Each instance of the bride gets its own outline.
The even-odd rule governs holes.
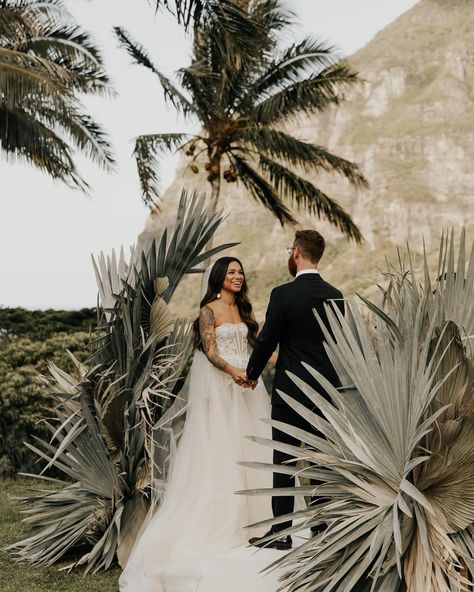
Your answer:
[[[266,564],[260,565],[246,581],[242,580],[242,556],[234,577],[239,581],[230,582],[229,559],[236,548],[243,550],[249,537],[264,534],[243,528],[248,525],[272,517],[270,497],[235,495],[236,490],[272,487],[272,472],[243,468],[237,461],[248,460],[271,463],[271,450],[244,437],[250,435],[271,438],[271,429],[260,419],[270,417],[270,400],[261,380],[254,390],[241,387],[246,380],[245,371],[251,346],[257,334],[258,326],[253,313],[244,272],[240,261],[233,257],[222,257],[212,265],[198,320],[194,322],[196,348],[190,372],[188,408],[185,426],[171,471],[164,499],[157,512],[149,518],[136,542],[120,580],[120,591],[126,592],[219,592],[232,589],[255,588],[255,579],[264,580],[258,573]],[[255,552],[247,550],[245,572]],[[227,563],[225,578],[223,572],[226,559]]]

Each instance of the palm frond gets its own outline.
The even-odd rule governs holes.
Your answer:
[[[296,12],[292,10],[286,5],[279,0],[260,0],[254,3],[248,2],[249,9],[248,12],[251,16],[268,35],[273,43],[270,45],[270,51],[273,51],[278,37],[283,31],[288,32],[298,24]]]
[[[88,115],[77,113],[73,118],[72,113],[70,120],[65,120],[61,122],[62,126],[71,136],[76,146],[90,158],[108,170],[112,170],[115,163],[115,158],[113,154],[112,147],[107,134],[97,122]]]
[[[470,252],[466,252],[466,238],[465,229],[463,229],[460,237],[457,257],[455,253],[455,239],[454,232],[449,233],[443,233],[439,251],[437,277],[433,283],[438,313],[442,311],[448,319],[456,323],[462,331],[461,336],[471,358],[474,358],[474,303],[471,296],[474,292],[474,247]],[[424,265],[426,278],[429,268],[428,261],[425,255]],[[428,284],[425,289],[430,289]]]
[[[212,121],[223,119],[225,111],[224,95],[229,91],[229,80],[223,83],[222,77],[218,75],[207,64],[196,61],[188,67],[181,68],[179,72],[180,77],[183,88],[189,95],[193,97],[194,113],[205,127],[209,127]]]
[[[193,112],[193,105],[166,76],[162,74],[159,70],[153,63],[143,47],[132,39],[129,33],[119,27],[115,27],[114,30],[119,41],[136,63],[150,69],[158,78],[163,89],[164,93],[165,99],[171,102],[175,108],[179,110],[185,115]]]
[[[11,11],[10,14],[4,14],[4,22],[10,22],[10,18],[15,22],[16,15],[20,17],[16,22],[21,21],[23,27],[32,28],[40,28],[49,23],[59,21],[73,23],[73,18],[65,5],[63,0],[5,0],[3,5]]]
[[[166,355],[177,357],[177,363],[165,369],[161,379],[170,385],[176,396],[170,397],[164,403],[163,412],[158,420],[151,428],[150,441],[151,498],[152,507],[160,504],[162,500],[162,495],[165,489],[164,485],[169,475],[170,457],[175,448],[184,428],[184,420],[187,403],[187,390],[183,383],[183,375],[187,361],[191,354],[194,335],[191,326],[183,322],[178,321],[175,325],[168,341],[173,345],[167,346]]]
[[[113,249],[111,255],[106,257],[102,251],[96,259],[93,255],[92,260],[98,291],[101,307],[105,314],[107,320],[110,320],[116,301],[126,284],[131,281],[131,271],[132,267],[130,263],[135,260],[135,247],[130,247],[130,261],[126,258],[122,247],[117,255]]]
[[[290,211],[279,197],[273,186],[263,177],[243,158],[233,153],[231,157],[231,161],[237,172],[240,179],[252,196],[275,215],[282,225],[289,223],[295,223],[296,221]]]
[[[100,126],[89,115],[83,114],[83,105],[68,104],[62,112],[37,101],[35,105],[30,105],[28,101],[24,101],[24,108],[39,121],[48,127],[54,124],[70,142],[94,162],[109,171],[113,170],[115,161],[108,136]]]
[[[40,57],[27,55],[9,48],[0,46],[0,66],[2,75],[0,81],[0,88],[4,97],[3,101],[10,106],[17,106],[19,100],[30,96],[35,90],[40,95],[47,96],[50,101],[58,97],[63,100],[67,87],[74,79],[73,74],[51,62]]]
[[[48,422],[47,426],[57,438],[50,443],[36,438],[37,445],[28,445],[33,452],[66,475],[73,483],[65,481],[57,491],[26,496],[21,499],[21,504],[26,506],[35,505],[35,511],[25,510],[27,517],[25,521],[35,528],[35,534],[20,542],[13,545],[7,549],[16,554],[19,560],[37,565],[56,563],[69,549],[90,541],[96,550],[108,537],[108,532],[100,533],[100,528],[121,511],[123,492],[119,469],[110,459],[103,440],[98,431],[96,421],[88,406],[87,395],[83,394],[79,399],[80,412],[76,414],[77,419],[73,422],[66,405],[59,405],[56,411],[60,428]],[[108,568],[112,562],[114,555],[107,557],[100,553],[92,551],[89,555],[89,569]]]
[[[7,158],[14,158],[27,161],[44,170],[53,178],[59,179],[73,187],[78,187],[86,191],[87,185],[81,178],[74,163],[69,146],[55,132],[32,117],[26,112],[20,109],[6,109],[0,107],[0,150],[6,154]]]
[[[268,38],[267,33],[260,19],[254,17],[232,0],[153,0],[157,9],[163,7],[171,11],[176,16],[179,23],[183,24],[186,29],[193,27],[195,35],[199,35],[200,30],[212,27],[221,39],[221,51],[223,56],[228,56],[232,61],[243,60],[253,56],[256,48],[263,44],[268,45]],[[272,4],[277,4],[273,0]],[[243,30],[246,34],[242,35]]]
[[[161,134],[141,136],[137,138],[134,151],[142,192],[143,200],[148,205],[155,205],[153,197],[160,198],[161,194],[160,187],[160,180],[158,172],[158,157],[167,151],[178,150],[183,146],[189,134],[179,133],[171,133],[169,134]]]
[[[127,52],[132,58],[137,65],[142,65],[156,74],[158,70],[152,61],[150,57],[142,45],[132,39],[131,35],[122,27],[114,27],[114,31],[119,42],[119,43]]]
[[[89,34],[83,31],[80,27],[66,23],[57,23],[53,21],[48,21],[37,31],[33,30],[31,35],[22,42],[20,38],[15,44],[15,50],[24,52],[28,51],[35,55],[43,55],[55,63],[59,61],[69,67],[79,67],[86,66],[92,70],[101,70],[103,66],[103,57]]]
[[[335,171],[346,178],[355,186],[367,188],[367,181],[356,164],[333,154],[323,147],[298,139],[282,131],[263,127],[251,128],[244,132],[243,137],[245,141],[255,146],[260,154],[264,154],[281,159],[294,166],[301,166],[306,170],[323,170],[327,172]]]
[[[345,62],[339,63],[317,74],[312,75],[306,79],[287,86],[268,97],[262,97],[255,107],[253,117],[254,121],[263,125],[274,124],[282,121],[286,118],[303,113],[312,113],[324,111],[331,105],[337,105],[344,99],[344,91],[353,84],[358,82],[357,75]]]
[[[326,219],[341,230],[346,236],[360,243],[363,239],[360,230],[341,206],[310,182],[296,174],[288,168],[273,160],[260,155],[260,166],[277,192],[294,205],[300,209],[304,209]]]
[[[89,35],[74,25],[69,25],[49,23],[37,31],[32,31],[30,36],[23,42],[19,39],[14,48],[17,53],[33,56],[43,56],[51,64],[56,64],[63,69],[65,75],[69,74],[71,78],[73,87],[84,92],[110,94],[110,80],[104,69],[103,57]]]
[[[308,36],[301,41],[290,45],[277,56],[270,60],[257,80],[252,82],[243,97],[242,104],[271,96],[277,91],[283,89],[323,70],[334,66],[339,60],[332,46]]]

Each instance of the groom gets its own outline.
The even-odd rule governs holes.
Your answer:
[[[318,266],[325,249],[325,240],[317,230],[301,230],[296,233],[293,246],[288,248],[289,255],[288,268],[295,281],[277,287],[272,290],[267,310],[265,323],[257,339],[247,367],[248,386],[254,386],[273,352],[279,347],[279,351],[272,391],[272,419],[315,433],[315,429],[279,397],[278,390],[288,395],[316,412],[312,403],[287,375],[287,370],[296,375],[328,399],[323,389],[301,363],[305,362],[317,370],[333,384],[338,385],[338,379],[324,348],[324,335],[314,314],[315,310],[326,326],[329,326],[324,303],[332,301],[344,314],[344,306],[342,293],[324,280],[319,273]],[[291,514],[294,508],[294,496],[272,497],[272,509],[275,517]],[[284,550],[292,547],[291,536],[276,537],[270,542],[261,543],[262,537],[252,538],[250,544]],[[293,476],[275,472],[273,476],[273,488],[295,487]],[[297,446],[301,444],[299,440],[272,427],[273,440]],[[286,453],[274,449],[273,464],[296,464],[294,458]],[[277,533],[292,526],[290,519],[273,526],[265,536]]]

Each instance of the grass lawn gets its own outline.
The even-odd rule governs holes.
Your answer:
[[[49,567],[38,567],[20,564],[16,563],[9,554],[0,550],[0,592],[118,592],[118,580],[120,573],[120,569],[116,567],[106,572],[83,576],[82,571],[64,572],[59,572],[58,568],[71,562],[70,560],[64,563]],[[28,488],[49,488],[46,483],[30,479],[19,478],[16,480],[0,479],[0,549],[25,537],[29,530],[21,521],[21,515],[17,504],[11,497],[24,495]]]

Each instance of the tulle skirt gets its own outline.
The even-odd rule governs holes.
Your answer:
[[[258,590],[273,589],[262,585],[255,588],[256,582],[264,581],[258,571],[275,558],[271,551],[245,548],[249,537],[263,534],[262,530],[246,529],[247,525],[271,517],[271,497],[235,495],[237,490],[272,487],[272,472],[241,467],[237,461],[247,460],[271,463],[272,452],[270,448],[255,443],[244,437],[250,435],[271,438],[271,428],[260,419],[270,417],[270,399],[261,380],[254,390],[239,387],[225,374],[214,367],[201,352],[197,351],[194,356],[189,382],[188,408],[185,426],[171,470],[166,492],[162,504],[154,514],[149,516],[136,542],[120,580],[120,591],[125,592],[219,592],[223,590]]]

